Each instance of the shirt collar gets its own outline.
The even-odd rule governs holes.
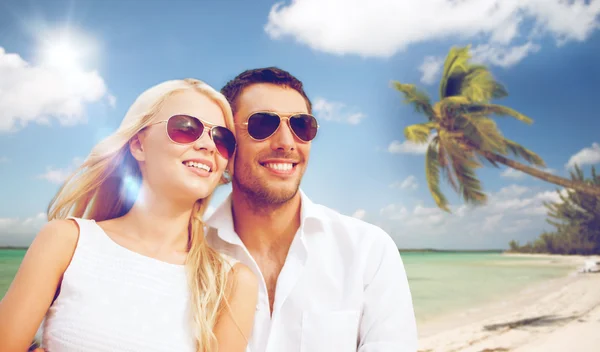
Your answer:
[[[218,237],[227,242],[238,245],[243,245],[242,241],[235,232],[232,213],[232,196],[231,192],[222,203],[217,208],[214,212],[206,221],[206,225],[216,230]],[[303,236],[308,233],[318,232],[323,229],[324,221],[320,207],[311,201],[305,193],[300,188],[301,204],[301,216],[300,235]]]

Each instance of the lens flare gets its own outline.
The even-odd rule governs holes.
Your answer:
[[[125,175],[123,179],[122,187],[121,191],[125,198],[127,204],[133,204],[136,200],[138,196],[141,185],[139,181],[135,178],[129,175]]]

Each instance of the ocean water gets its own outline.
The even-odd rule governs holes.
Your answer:
[[[549,264],[547,259],[504,256],[498,253],[402,252],[402,257],[406,270],[413,299],[413,303],[417,320],[421,323],[440,316],[480,306],[494,300],[499,300],[530,285],[546,280],[567,275],[574,269],[564,264]],[[0,250],[0,297],[4,296],[13,278],[24,255],[26,250]]]
[[[10,285],[16,273],[26,251],[19,249],[0,249],[0,297],[4,297],[4,296]]]
[[[413,298],[413,304],[418,323],[422,323],[437,317],[467,310],[482,306],[492,302],[505,300],[507,295],[515,294],[531,285],[547,280],[566,276],[574,271],[574,267],[562,261],[554,261],[542,258],[506,256],[499,253],[409,252],[401,252]]]

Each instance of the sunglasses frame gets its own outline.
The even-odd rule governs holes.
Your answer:
[[[218,127],[223,128],[230,130],[227,127],[219,125],[213,124],[200,118],[191,115],[183,114],[176,114],[171,116],[165,120],[157,121],[148,125],[148,127],[156,125],[160,123],[165,123],[165,131],[169,140],[173,143],[180,145],[187,145],[192,144],[198,141],[204,134],[207,130],[209,137],[213,142],[216,146],[213,136],[213,129]],[[182,116],[198,120],[203,126],[203,130],[201,134],[193,141],[186,143],[182,143],[174,141],[169,134],[168,129],[168,122],[173,118],[178,116]],[[221,156],[226,159],[231,159],[233,156],[237,148],[237,142],[235,139],[235,135],[232,131],[232,135],[234,136],[234,148],[229,157],[225,157],[225,156],[221,154],[218,148],[216,148],[217,152]]]
[[[257,111],[252,113],[246,118],[246,122],[237,125],[244,125],[248,130],[249,119],[253,116],[257,114],[269,114],[278,116],[280,120],[278,125],[276,129],[272,133],[266,137],[262,139],[258,139],[254,137],[248,132],[248,134],[253,140],[258,141],[262,141],[266,140],[274,135],[278,131],[282,124],[282,120],[285,119],[289,129],[294,135],[297,138],[303,142],[306,143],[310,142],[316,138],[317,134],[311,139],[307,141],[299,137],[291,126],[290,119],[296,116],[301,115],[307,115],[312,117],[317,123],[316,130],[317,128],[317,133],[320,126],[318,123],[318,121],[314,115],[307,113],[295,113],[288,116],[282,116],[278,113],[271,111]]]

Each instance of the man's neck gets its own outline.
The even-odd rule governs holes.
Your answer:
[[[241,192],[232,192],[232,212],[235,231],[243,242],[250,252],[266,254],[275,250],[282,250],[287,251],[300,225],[301,219],[301,200],[299,191],[291,200],[281,204],[271,205],[254,202]]]

